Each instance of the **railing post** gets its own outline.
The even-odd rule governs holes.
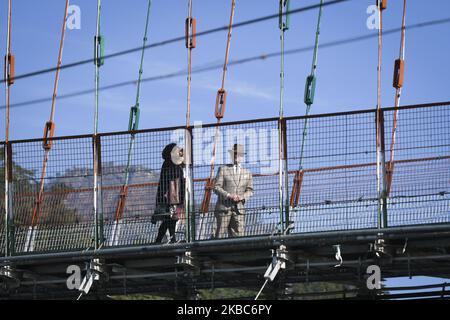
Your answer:
[[[281,228],[281,233],[288,232],[289,218],[289,202],[287,190],[288,182],[287,159],[286,124],[286,120],[282,118],[278,120],[279,136],[279,199],[280,220]]]
[[[378,228],[383,229],[388,227],[387,214],[387,177],[386,173],[385,152],[385,143],[384,120],[384,111],[381,109],[377,109],[376,114],[376,132],[377,166],[377,183],[378,205]]]
[[[286,233],[289,233],[290,217],[290,210],[289,212],[290,205],[290,201],[288,193],[289,179],[288,156],[287,132],[287,121],[284,117],[281,121],[281,125],[282,141],[283,142],[282,147],[284,179],[283,193],[284,205],[285,210],[284,213],[285,224],[284,228],[286,231]]]
[[[4,158],[5,170],[5,256],[10,256],[14,254],[15,244],[15,236],[14,219],[12,198],[13,176],[12,146],[11,142],[6,142],[4,146]]]
[[[93,193],[94,228],[95,229],[94,233],[95,249],[99,249],[104,240],[103,217],[102,188],[101,190],[102,183],[101,181],[102,177],[101,154],[101,136],[94,134],[93,137],[93,178],[94,182]]]
[[[7,150],[8,142],[6,142],[3,147],[4,149],[4,154],[3,152],[4,158],[4,166],[5,164],[4,173],[4,184],[5,182],[4,189],[5,187],[4,196],[4,200],[5,214],[4,218],[5,222],[4,230],[5,248],[5,256],[9,255],[9,245],[8,224],[8,220],[9,212],[8,208],[9,204],[8,187],[9,187],[8,178],[8,161]]]
[[[184,149],[185,169],[185,193],[184,202],[186,225],[186,233],[185,237],[187,242],[191,242],[195,240],[195,212],[193,206],[194,202],[193,199],[193,160],[192,156],[193,152],[192,135],[192,127],[185,128],[185,145]]]

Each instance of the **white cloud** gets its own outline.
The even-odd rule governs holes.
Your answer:
[[[250,82],[232,79],[229,79],[226,84],[226,90],[235,94],[245,97],[260,99],[272,102],[279,100],[278,93],[275,88],[259,87],[251,83]],[[218,89],[218,86],[213,84],[220,83],[217,79],[202,77],[193,82],[193,87],[199,89],[205,89],[215,91]]]

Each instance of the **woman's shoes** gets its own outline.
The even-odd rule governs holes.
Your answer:
[[[162,239],[157,239],[152,243],[155,244],[172,244],[179,243],[183,243],[187,242],[185,240],[181,240],[177,241],[175,237],[172,238],[167,242],[162,243]]]

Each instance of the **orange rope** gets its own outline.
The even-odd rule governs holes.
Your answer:
[[[379,2],[378,6],[379,14],[378,12],[379,17],[378,36],[378,56],[377,77],[377,109],[379,110],[381,107],[381,77],[382,55],[382,12],[384,8],[383,6],[384,4],[382,0],[376,0]]]
[[[5,218],[6,234],[5,241],[6,245],[5,250],[5,255],[10,255],[10,229],[10,223],[12,215],[10,211],[10,199],[11,195],[10,188],[10,184],[12,177],[12,163],[11,159],[12,154],[9,143],[10,112],[10,96],[11,92],[10,87],[13,83],[14,73],[14,58],[11,52],[11,41],[12,19],[12,0],[8,0],[8,16],[7,39],[7,46],[6,50],[4,71],[5,85],[6,115],[5,113],[5,141],[4,164],[4,198]]]
[[[50,121],[53,121],[54,116],[56,99],[59,80],[60,69],[64,44],[65,36],[66,24],[68,12],[69,0],[66,0],[65,12],[64,17],[64,22],[62,27],[62,31],[60,43],[59,53],[57,67],[54,85],[54,87],[52,99],[52,104],[50,117]]]
[[[46,125],[50,124],[53,128],[53,121],[54,117],[56,100],[60,69],[64,44],[66,24],[68,12],[69,0],[66,0],[64,18],[62,28],[62,32],[61,36],[57,67],[53,91],[51,111],[49,120]],[[44,139],[44,147],[45,151],[44,156],[42,171],[40,179],[40,184],[39,191],[37,195],[33,211],[32,222],[32,227],[36,226],[39,216],[40,210],[40,206],[43,201],[43,193],[45,181],[45,176],[51,144],[51,140],[46,146],[45,141],[45,136]],[[50,139],[53,135],[53,130],[51,130]]]
[[[405,57],[405,44],[406,22],[406,0],[404,0],[403,7],[402,25],[401,34],[400,48],[399,59],[396,61],[394,73],[394,82],[393,84],[396,89],[395,100],[395,106],[393,118],[393,128],[391,137],[390,152],[390,159],[388,165],[388,178],[387,185],[388,183],[388,188],[387,192],[390,193],[390,189],[392,182],[394,166],[394,157],[396,137],[398,118],[398,108],[400,104],[400,99],[402,90],[403,82],[403,69]]]
[[[8,0],[8,18],[7,41],[7,50],[5,58],[5,64],[4,77],[6,80],[5,85],[6,83],[6,96],[5,94],[6,100],[6,123],[5,142],[8,143],[9,139],[10,115],[10,87],[12,83],[11,74],[11,68],[10,70],[11,64],[11,46],[12,14],[12,0]]]
[[[236,0],[232,0],[231,12],[229,21],[227,42],[226,49],[225,58],[222,77],[221,87],[218,91],[217,95],[216,100],[215,114],[217,119],[217,124],[214,139],[212,154],[210,175],[209,180],[206,184],[204,197],[202,205],[202,212],[205,213],[208,211],[213,184],[215,163],[216,151],[216,147],[218,139],[219,133],[219,126],[223,117],[225,108],[226,96],[226,92],[224,88],[227,71],[228,62],[231,39],[232,28],[235,10]],[[222,104],[222,108],[219,110],[219,104]]]

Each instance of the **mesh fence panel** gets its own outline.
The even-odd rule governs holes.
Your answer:
[[[93,180],[92,137],[85,138],[74,138],[58,139],[53,141],[53,146],[49,154],[44,182],[43,200],[39,207],[37,215],[38,219],[35,228],[30,227],[40,185],[44,156],[44,150],[40,141],[13,143],[12,147],[14,164],[13,169],[13,188],[14,222],[16,229],[15,252],[34,251],[39,252],[78,249],[86,248],[91,245],[93,234],[92,189]]]
[[[1,165],[0,174],[0,191],[1,189],[0,196],[0,251],[0,255],[4,255],[5,253],[5,236],[6,238],[5,229],[5,174],[5,168],[4,155],[6,151],[5,149],[5,145],[4,143],[0,143],[0,148],[2,157],[1,157],[0,161]]]
[[[5,253],[5,235],[6,237],[5,230],[4,211],[4,206],[1,207],[2,210],[0,220],[0,255],[4,255]]]
[[[251,236],[269,234],[273,233],[278,228],[280,219],[278,205],[278,124],[275,120],[258,122],[223,125],[219,128],[216,150],[214,178],[218,173],[219,169],[232,164],[230,151],[235,143],[242,144],[246,153],[240,170],[248,170],[253,176],[253,195],[245,204],[245,213],[239,222],[242,226],[238,228],[243,236]],[[207,213],[199,212],[205,192],[205,184],[210,175],[212,154],[214,137],[216,133],[216,127],[209,126],[204,128],[196,127],[193,132],[194,164],[194,175],[195,181],[194,185],[196,216],[196,234],[195,239],[199,240],[210,239],[217,228],[221,229],[219,237],[228,237],[228,225],[226,220],[221,224],[222,228],[218,227],[218,219],[224,219],[215,208],[219,198],[213,191]],[[229,188],[231,194],[233,186],[248,183],[247,179],[243,178],[245,171],[240,174],[224,176],[224,189]],[[231,179],[236,179],[233,185]]]
[[[184,129],[162,130],[138,133],[134,135],[124,134],[102,135],[101,140],[102,158],[102,184],[105,245],[110,246],[148,244],[154,242],[161,222],[152,223],[151,218],[155,210],[156,196],[161,167],[163,163],[162,152],[165,146],[172,142],[184,148]],[[121,191],[126,181],[127,166],[128,168],[128,188],[125,199],[125,204],[120,219],[116,219]],[[185,217],[176,222],[176,235],[177,241],[185,241]]]
[[[450,105],[427,108],[420,108],[400,110],[397,115],[397,123],[396,138],[393,150],[393,164],[392,182],[390,190],[390,197],[388,203],[388,226],[408,225],[450,222]],[[392,135],[394,116],[394,111],[385,111],[385,120],[386,161],[390,166]]]
[[[300,188],[298,205],[290,209],[291,233],[377,228],[377,198],[375,116],[373,110],[343,114],[309,117],[302,164],[300,158],[305,118],[291,118],[286,121],[288,180],[288,196],[295,186]],[[12,142],[13,162],[12,196],[15,231],[15,251],[19,253],[32,251],[41,252],[85,249],[93,246],[94,230],[93,197],[93,136],[55,138],[49,157],[44,182],[44,194],[36,227],[30,228],[40,183],[44,154],[41,141],[32,140]],[[387,209],[389,226],[450,223],[450,105],[405,108],[399,110],[393,166],[389,161],[394,111],[384,110],[386,162],[392,173]],[[156,207],[156,197],[161,170],[163,148],[172,142],[184,147],[184,128],[150,130],[134,133],[113,133],[100,135],[102,173],[100,182],[102,191],[99,211],[103,212],[104,246],[121,246],[150,244],[154,241],[162,222],[151,220]],[[279,171],[278,120],[268,119],[224,124],[219,127],[215,163],[214,178],[221,168],[229,167],[232,161],[229,151],[235,143],[244,145],[246,153],[240,170],[251,172],[253,184],[253,195],[245,202],[245,212],[240,219],[242,227],[239,236],[252,236],[272,234],[280,230],[279,195],[278,191]],[[216,213],[217,196],[213,191],[206,214],[201,212],[206,183],[210,175],[213,140],[217,127],[212,125],[193,127],[193,196],[195,240],[210,239],[221,216]],[[4,175],[2,171],[1,184],[3,197],[0,201],[0,254],[4,254],[5,242]],[[178,241],[186,241],[186,220],[183,216],[176,224],[176,237]],[[123,189],[128,166],[128,188]],[[230,237],[226,227],[219,237]],[[237,177],[228,171],[228,182]],[[118,210],[121,198],[124,204],[123,210]],[[294,183],[294,178],[301,176],[300,182]]]
[[[303,169],[303,178],[300,185],[300,196],[297,206],[291,209],[290,218],[294,227],[291,233],[372,228],[376,227],[377,217],[376,163],[375,120],[373,112],[325,117],[309,118],[306,124],[307,128],[304,144],[303,158],[301,155],[301,148],[305,123],[304,119],[287,120],[288,166],[291,173],[289,179],[290,193],[294,183],[294,172]],[[300,169],[301,157],[303,163]]]

